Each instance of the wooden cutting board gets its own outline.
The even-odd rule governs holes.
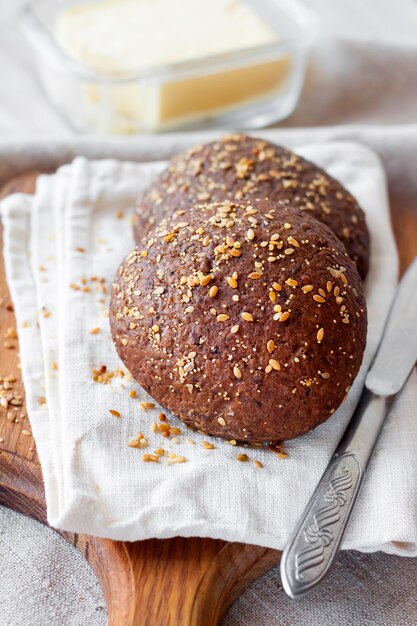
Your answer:
[[[249,584],[279,561],[280,552],[259,547],[215,540],[194,538],[188,539],[151,540],[132,543],[110,541],[83,535],[60,533],[82,552],[96,573],[104,591],[109,615],[109,626],[209,626],[218,624],[229,606]],[[15,337],[15,322],[12,305],[5,278],[3,258],[0,253],[0,389],[6,379],[7,392],[11,400],[7,409],[0,405],[0,503],[32,517],[46,524],[46,507],[41,469],[24,404],[24,392],[19,366],[18,341]],[[15,192],[34,193],[37,173],[30,173],[10,181],[0,192],[0,198]],[[0,229],[0,247],[2,242]]]
[[[228,607],[249,584],[279,561],[280,552],[253,546],[216,540],[193,538],[189,539],[151,540],[133,543],[115,542],[82,535],[62,533],[65,538],[82,552],[96,573],[103,589],[108,608],[110,626],[211,626],[220,622]],[[0,503],[46,523],[46,510],[41,470],[24,404],[24,392],[18,364],[18,341],[14,336],[15,322],[1,256],[0,265],[0,377],[11,377],[9,394],[15,404],[6,409],[0,405]],[[394,230],[400,255],[402,273],[417,253],[417,199],[414,207],[404,202],[396,195],[390,197]],[[11,180],[0,192],[0,198],[15,192],[33,193],[37,174],[31,173]]]

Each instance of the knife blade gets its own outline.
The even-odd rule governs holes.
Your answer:
[[[417,360],[417,256],[404,275],[397,289],[378,350],[366,377],[365,386],[357,407],[340,442],[301,517],[281,559],[281,577],[284,590],[292,599],[304,596],[321,583],[333,566],[359,494],[368,465],[383,427],[384,422],[396,397],[404,385]]]

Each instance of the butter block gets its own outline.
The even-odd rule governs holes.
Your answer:
[[[56,41],[68,56],[93,72],[97,76],[83,85],[82,98],[97,131],[116,133],[165,130],[227,112],[243,105],[262,100],[276,92],[284,82],[291,68],[291,55],[245,60],[245,54],[240,60],[238,52],[277,42],[276,35],[255,13],[250,7],[239,0],[211,0],[207,2],[192,0],[106,0],[66,8],[59,13],[55,28]],[[213,63],[213,57],[235,52],[233,60],[226,58]]]

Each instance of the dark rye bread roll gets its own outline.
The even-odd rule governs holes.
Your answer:
[[[189,425],[214,435],[252,442],[285,440],[306,432],[327,419],[342,402],[360,367],[366,340],[367,316],[362,284],[354,264],[337,238],[327,227],[300,210],[255,199],[251,204],[218,203],[190,208],[184,216],[181,211],[156,227],[122,263],[112,287],[110,317],[113,339],[121,359],[142,387],[162,405]]]
[[[218,141],[195,147],[173,158],[168,167],[140,197],[134,221],[134,230],[136,243],[146,234],[150,227],[179,209],[187,209],[199,202],[206,203],[228,199],[239,201],[243,199],[267,198],[273,201],[281,201],[307,212],[328,226],[344,244],[349,255],[356,263],[360,275],[363,279],[368,272],[370,247],[368,230],[366,225],[364,213],[353,196],[338,182],[317,166],[288,150],[263,140],[239,134],[224,137]]]

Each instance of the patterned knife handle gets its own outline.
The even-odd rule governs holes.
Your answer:
[[[382,428],[383,422],[392,402],[392,398],[383,398],[365,390],[349,425],[335,453],[329,463],[281,559],[281,576],[284,589],[289,596],[295,598],[306,594],[322,581],[333,565],[337,555],[361,486],[368,463]]]

